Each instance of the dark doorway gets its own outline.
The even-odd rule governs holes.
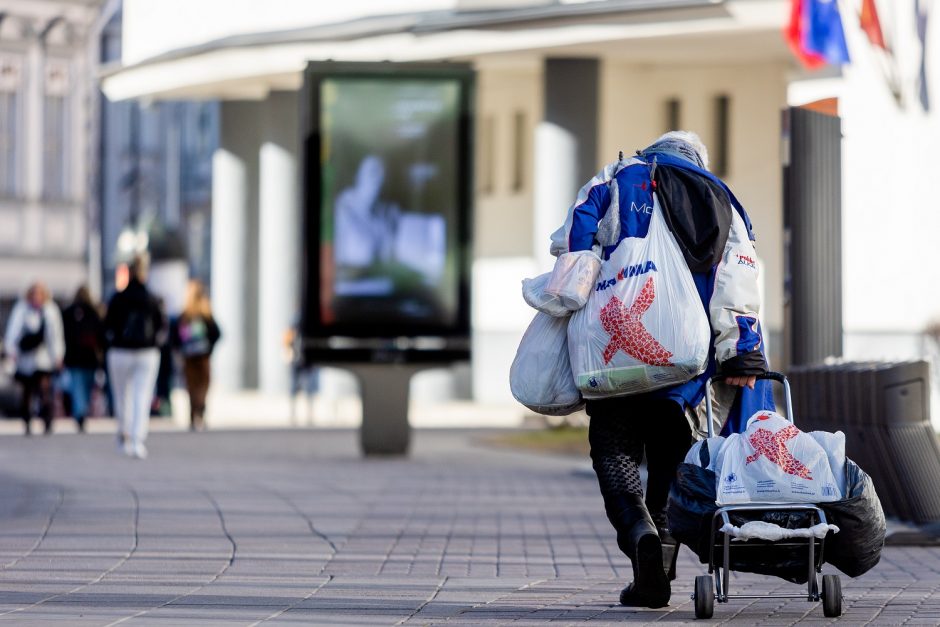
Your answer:
[[[841,118],[805,108],[792,107],[783,113],[784,177],[785,299],[785,362],[789,365],[807,364],[842,355],[843,345],[842,304],[842,145]]]

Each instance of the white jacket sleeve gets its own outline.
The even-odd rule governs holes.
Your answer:
[[[564,224],[551,235],[550,253],[557,257],[569,251],[572,231],[577,232],[581,226],[577,218],[584,208],[593,204],[592,191],[609,185],[611,181],[623,168],[641,162],[637,159],[631,157],[609,163],[580,189],[573,204],[569,207]],[[594,227],[599,227],[597,223],[601,218],[606,210],[606,206],[602,207],[592,207],[595,213]],[[619,224],[617,230],[619,234]]]
[[[50,302],[45,305],[44,310],[44,315],[47,323],[46,338],[49,345],[49,349],[53,367],[57,366],[64,359],[65,353],[64,325],[59,307],[54,303]]]
[[[709,305],[710,315],[719,370],[725,365],[729,374],[747,375],[763,373],[768,368],[762,352],[763,341],[760,320],[760,300],[758,282],[759,272],[756,251],[743,221],[737,211],[732,211],[732,221],[722,258],[716,270],[714,291]]]

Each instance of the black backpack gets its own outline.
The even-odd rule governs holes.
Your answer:
[[[145,308],[137,307],[129,310],[121,332],[121,339],[125,345],[142,347],[155,345],[155,338],[156,332],[151,311]]]

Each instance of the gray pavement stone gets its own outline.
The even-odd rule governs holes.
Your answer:
[[[140,463],[115,454],[111,437],[64,435],[29,440],[0,435],[0,622],[15,625],[256,625],[260,624],[387,625],[696,624],[690,596],[693,577],[705,570],[688,550],[683,552],[670,606],[661,610],[622,608],[616,603],[620,588],[632,574],[628,561],[618,552],[594,480],[581,472],[584,460],[539,456],[477,446],[481,433],[419,430],[410,459],[358,459],[354,431],[155,433],[149,443],[151,458]],[[714,622],[731,625],[843,624],[848,625],[940,625],[940,548],[887,547],[877,568],[857,580],[843,577],[845,616],[826,620],[818,603],[764,598],[716,604]],[[806,590],[772,578],[734,574],[731,593],[766,594]]]

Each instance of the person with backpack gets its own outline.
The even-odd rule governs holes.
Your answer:
[[[671,483],[699,427],[699,416],[707,379],[717,373],[725,376],[723,408],[727,429],[735,429],[756,410],[774,408],[768,383],[755,378],[768,370],[759,318],[758,275],[750,219],[728,187],[708,170],[707,149],[695,133],[676,131],[667,133],[632,158],[612,163],[581,189],[563,227],[552,236],[552,254],[597,249],[605,261],[626,238],[645,238],[651,229],[653,211],[661,209],[663,218],[679,248],[711,327],[705,371],[687,381],[644,392],[587,400],[591,457],[608,517],[617,534],[617,544],[632,562],[634,579],[620,593],[620,603],[627,606],[663,607],[669,603],[678,547],[667,530],[665,512]],[[642,308],[634,321],[611,315],[602,322],[619,333],[620,344],[644,358],[655,338],[634,329],[643,325]],[[620,207],[611,239],[604,230],[606,213],[611,206]],[[639,466],[645,456],[649,476],[644,496]],[[657,270],[648,264],[643,270]]]
[[[76,421],[79,432],[84,432],[92,392],[95,386],[95,377],[102,364],[104,349],[104,332],[102,318],[87,286],[83,284],[76,292],[72,303],[63,312],[65,348],[66,387],[71,399],[71,413]]]
[[[183,368],[186,386],[190,401],[191,431],[204,430],[204,416],[211,371],[210,358],[215,345],[221,334],[212,314],[209,297],[200,281],[194,279],[189,282],[183,311],[171,327],[171,343],[183,357]]]
[[[118,446],[125,455],[142,459],[148,457],[145,442],[148,433],[150,411],[160,359],[159,347],[165,339],[166,331],[165,318],[157,300],[145,286],[148,267],[147,258],[141,255],[134,258],[128,266],[128,283],[124,290],[115,294],[110,301],[104,323],[105,337],[108,347],[106,359],[113,393],[115,414],[118,421]]]
[[[22,386],[22,415],[25,425],[25,435],[31,435],[31,420],[33,416],[34,404],[38,402],[38,414],[44,422],[44,434],[52,434],[54,403],[53,377],[62,367],[65,350],[62,318],[58,307],[51,298],[48,290],[42,282],[36,282],[29,287],[24,297],[16,302],[10,316],[4,339],[4,351],[15,362],[15,378]]]

